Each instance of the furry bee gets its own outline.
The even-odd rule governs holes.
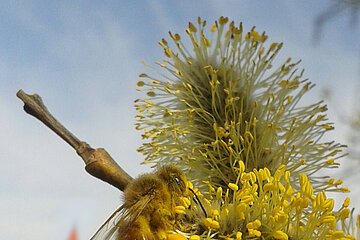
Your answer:
[[[167,239],[167,232],[173,230],[176,222],[175,207],[181,204],[181,197],[189,197],[186,178],[183,172],[173,165],[165,165],[157,168],[156,172],[141,175],[130,183],[126,188],[124,192],[124,202],[122,206],[116,210],[104,224],[100,228],[90,240],[162,240]]]

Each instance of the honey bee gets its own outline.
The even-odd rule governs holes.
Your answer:
[[[100,228],[90,240],[162,240],[167,239],[167,232],[175,229],[176,220],[175,207],[181,204],[181,198],[189,196],[185,174],[180,169],[173,165],[165,165],[157,168],[155,172],[141,175],[130,183],[126,188],[124,192],[124,203],[110,217]]]

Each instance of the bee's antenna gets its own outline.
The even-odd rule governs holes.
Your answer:
[[[203,211],[206,218],[207,218],[207,213],[200,200],[196,194],[193,189],[189,188],[189,189],[193,194],[196,199],[196,201],[200,206],[202,210]]]

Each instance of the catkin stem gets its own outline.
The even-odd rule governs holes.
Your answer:
[[[37,94],[30,95],[25,93],[22,89],[17,92],[17,97],[21,99],[24,103],[24,111],[42,122],[72,147],[83,160],[85,164],[85,168],[88,173],[97,178],[106,182],[122,191],[125,189],[128,184],[133,178],[120,167],[113,159],[105,149],[101,148],[95,149],[85,142],[80,140],[63,126],[59,121],[57,121],[47,109],[39,95]]]

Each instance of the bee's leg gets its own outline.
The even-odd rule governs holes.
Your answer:
[[[157,240],[166,240],[167,238],[167,231],[172,229],[175,223],[175,219],[173,215],[168,209],[164,208],[160,208],[153,212],[151,219],[150,226],[152,230],[155,234]]]
[[[168,235],[166,231],[162,230],[158,230],[156,234],[157,238],[157,239],[162,240],[164,240],[168,239]]]
[[[167,209],[163,208],[162,209],[158,209],[159,216],[161,216],[161,219],[166,222],[166,224],[167,226],[172,225],[176,224],[175,223],[175,217],[173,213]]]
[[[128,227],[126,233],[123,234],[127,236],[128,237],[122,238],[121,237],[117,240],[155,240],[154,234],[152,232],[149,225],[149,220],[147,219],[143,216],[139,216],[136,220],[132,225]]]

